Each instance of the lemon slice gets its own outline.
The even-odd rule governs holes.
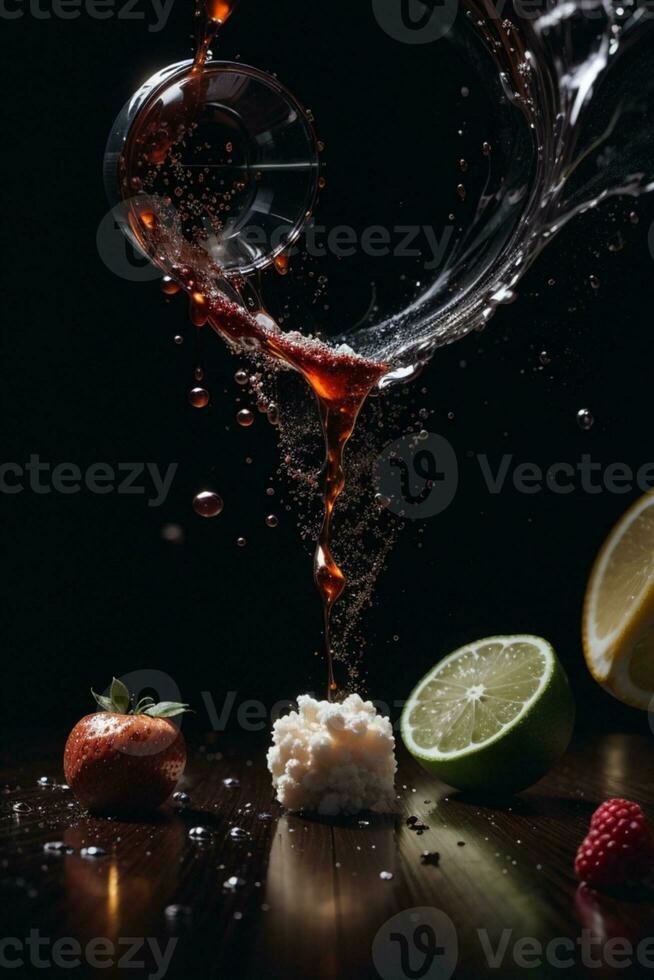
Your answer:
[[[497,792],[521,789],[539,780],[564,753],[572,735],[575,713],[574,703],[566,675],[551,645],[539,636],[521,635],[487,638],[458,649],[435,666],[423,679],[409,697],[402,714],[402,738],[410,753],[426,768],[454,787],[469,791]]]
[[[598,683],[622,702],[644,710],[651,708],[654,695],[654,493],[648,493],[630,508],[610,533],[599,554],[592,570],[586,594],[583,617],[583,641],[585,658],[592,675]]]

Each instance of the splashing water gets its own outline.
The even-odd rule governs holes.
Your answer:
[[[500,304],[513,301],[518,283],[539,253],[571,219],[615,195],[639,195],[654,189],[654,149],[650,98],[654,84],[651,68],[653,18],[630,2],[617,6],[606,0],[572,0],[546,4],[543,12],[532,20],[518,18],[508,3],[501,17],[490,0],[468,0],[466,14],[483,44],[483,54],[473,50],[472,57],[483,65],[482,72],[494,71],[506,110],[499,139],[509,141],[511,157],[498,174],[494,165],[495,148],[483,147],[488,160],[487,179],[472,221],[433,283],[404,310],[347,338],[363,354],[383,360],[392,367],[381,385],[409,377],[439,348],[486,324]]]

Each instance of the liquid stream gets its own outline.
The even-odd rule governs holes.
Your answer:
[[[356,331],[346,331],[332,346],[296,332],[283,332],[267,312],[252,282],[227,281],[205,250],[186,235],[181,221],[171,220],[171,202],[151,193],[133,195],[143,187],[142,172],[166,166],[182,133],[188,133],[202,90],[202,76],[217,32],[231,14],[237,0],[200,0],[197,6],[198,44],[182,106],[163,125],[152,126],[147,112],[129,132],[121,162],[122,195],[130,200],[129,227],[143,249],[190,298],[191,319],[198,328],[208,324],[236,350],[261,353],[301,373],[315,395],[325,438],[324,514],[314,556],[314,577],[324,608],[329,698],[337,691],[330,642],[330,616],[346,585],[346,575],[334,557],[331,546],[334,511],[345,484],[344,452],[370,391],[413,377],[438,347],[486,325],[499,305],[514,300],[518,283],[541,249],[574,217],[613,195],[637,195],[654,188],[654,142],[646,97],[653,87],[646,45],[651,39],[651,27],[635,8],[594,0],[548,4],[537,18],[519,20],[508,3],[502,19],[488,0],[467,0],[466,19],[480,40],[480,71],[490,72],[504,107],[507,139],[527,150],[520,163],[496,180],[491,146],[484,144],[489,179],[466,232],[455,244],[439,274],[405,309]],[[602,166],[602,152],[620,146],[610,166]],[[280,275],[288,272],[288,259],[282,254],[275,264]],[[607,83],[615,90],[607,110]]]

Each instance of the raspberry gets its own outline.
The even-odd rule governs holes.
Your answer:
[[[611,799],[602,804],[592,816],[589,833],[578,849],[575,864],[575,871],[578,878],[593,887],[606,888],[641,882],[654,869],[654,838],[642,809],[638,804],[622,799]]]

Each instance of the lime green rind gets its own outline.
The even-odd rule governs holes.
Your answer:
[[[420,681],[412,693],[403,712],[401,723],[402,738],[409,751],[424,768],[455,788],[470,792],[494,793],[520,790],[532,785],[545,775],[567,750],[573,733],[576,712],[574,700],[567,676],[551,645],[535,636],[521,635],[488,638],[461,648],[443,660],[437,667],[477,645],[495,642],[534,642],[540,649],[544,644],[551,654],[550,669],[543,688],[512,723],[488,741],[457,754],[444,757],[419,751],[411,742],[407,716],[414,704],[414,695],[433,677],[434,670]]]

